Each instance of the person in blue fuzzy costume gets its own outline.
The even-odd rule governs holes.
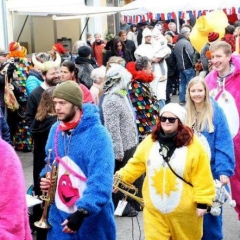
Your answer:
[[[48,233],[48,239],[53,240],[80,240],[78,239],[91,240],[101,239],[108,240],[116,240],[116,230],[112,197],[114,163],[115,162],[111,138],[105,127],[100,123],[100,119],[97,107],[90,103],[82,105],[83,97],[82,92],[77,83],[70,81],[66,81],[57,86],[53,94],[53,99],[57,116],[60,121],[53,125],[50,131],[49,137],[46,146],[46,151],[49,152],[47,159],[52,163],[55,159],[58,165],[58,175],[56,191],[54,199],[49,211],[48,221],[51,226]],[[46,177],[41,178],[40,186],[43,191],[49,189],[51,181],[47,172]]]
[[[210,160],[212,174],[214,179],[218,179],[224,187],[229,183],[229,178],[234,174],[235,160],[233,142],[226,117],[221,107],[214,100],[209,97],[209,92],[206,84],[204,78],[197,76],[190,81],[187,88],[187,126],[192,127],[208,151]],[[223,240],[222,225],[222,213],[218,216],[214,216],[210,213],[204,216],[203,235],[202,240]]]

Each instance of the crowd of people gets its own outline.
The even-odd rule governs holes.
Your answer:
[[[240,84],[240,25],[230,25],[225,28],[225,35],[221,38],[218,32],[209,32],[207,41],[198,53],[189,39],[193,27],[185,23],[178,33],[175,21],[170,21],[167,25],[157,21],[129,25],[121,21],[121,31],[108,41],[102,39],[100,33],[87,34],[87,42],[77,41],[69,55],[61,44],[54,44],[51,50],[27,55],[27,50],[17,42],[10,42],[8,50],[0,49],[0,136],[5,141],[0,140],[0,147],[5,151],[0,157],[2,161],[2,179],[11,174],[19,176],[12,182],[6,182],[5,187],[17,192],[21,204],[17,207],[18,211],[10,210],[22,217],[22,224],[19,229],[8,220],[2,224],[5,230],[0,233],[1,239],[31,239],[30,228],[38,240],[53,239],[116,239],[116,230],[114,214],[129,218],[138,215],[138,211],[143,211],[144,231],[145,239],[150,240],[159,239],[220,240],[224,238],[222,230],[222,212],[217,216],[213,216],[210,211],[213,201],[217,201],[214,180],[219,180],[236,201],[236,210],[240,221],[240,153],[238,146],[240,139],[239,121],[240,103],[238,88]],[[48,229],[37,228],[33,223],[41,218],[43,211],[40,205],[34,206],[30,220],[27,219],[27,206],[24,200],[24,182],[22,170],[15,151],[33,151],[33,195],[53,194],[47,219],[52,228]],[[144,199],[144,207],[137,201],[113,188],[114,175],[120,177],[122,181],[137,186],[137,197]],[[6,192],[0,203],[1,214],[5,214],[10,205],[10,194]],[[57,165],[57,180],[53,181],[52,174],[53,164]],[[178,103],[171,103],[171,95],[179,95]],[[6,91],[12,92],[11,99],[6,99]],[[15,102],[17,107],[11,108]]]

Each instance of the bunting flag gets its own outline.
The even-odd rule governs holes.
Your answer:
[[[146,22],[146,19],[144,14],[142,20],[144,22]]]
[[[148,12],[148,13],[140,15],[132,15],[134,16],[128,15],[124,15],[124,20],[129,23],[136,23],[145,22],[149,20],[155,19],[159,21],[162,20],[162,21],[167,20],[176,19],[176,14],[175,12],[163,13],[156,13]],[[212,10],[197,10],[199,11],[194,10],[190,10],[185,12],[183,11],[178,11],[178,13],[177,14],[180,19],[183,19],[188,20],[194,18],[198,18],[202,16],[202,15],[206,15],[214,10],[210,9]],[[240,19],[240,7],[237,8],[233,7],[231,8],[225,8],[221,10],[227,15],[237,14],[237,18]]]
[[[176,15],[175,12],[172,12],[172,19],[176,19]]]
[[[170,20],[172,16],[171,17],[171,13],[168,13],[167,15],[167,19]]]
[[[148,13],[148,19],[152,20],[153,19],[153,15],[150,11],[150,13]]]
[[[197,16],[198,19],[202,14],[201,10],[199,10]]]

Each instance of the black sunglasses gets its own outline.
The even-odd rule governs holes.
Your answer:
[[[168,120],[169,123],[175,123],[176,119],[179,119],[177,118],[171,117],[167,117],[161,116],[160,119],[161,122],[166,122]]]

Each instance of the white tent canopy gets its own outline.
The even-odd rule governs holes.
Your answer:
[[[7,9],[14,14],[26,15],[39,16],[70,16],[89,17],[102,14],[113,14],[121,11],[122,7],[92,6],[87,6],[83,4],[81,0],[39,0],[41,1],[33,0],[7,0]],[[129,7],[133,10],[134,8]]]

